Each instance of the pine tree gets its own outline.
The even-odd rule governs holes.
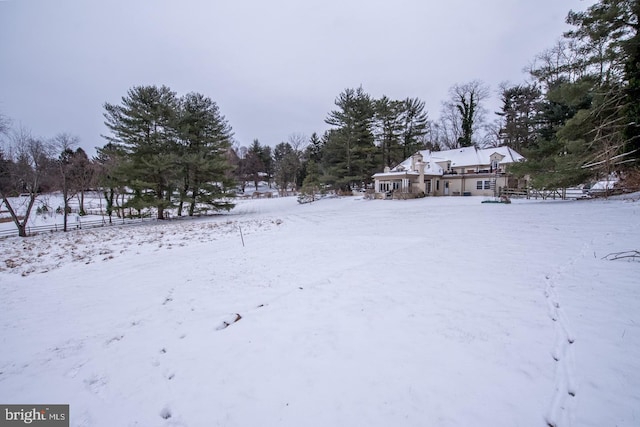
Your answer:
[[[259,153],[259,157],[264,169],[263,170],[270,189],[271,187],[274,171],[272,151],[271,147],[267,145],[263,145]]]
[[[326,146],[327,181],[338,188],[347,189],[369,183],[376,168],[377,149],[374,143],[373,127],[374,113],[374,103],[370,96],[360,87],[356,89],[345,89],[334,102],[338,109],[331,111],[324,122],[335,127],[328,135]]]
[[[315,161],[309,160],[306,164],[306,175],[303,181],[301,190],[302,194],[299,200],[300,202],[309,201],[314,201],[317,195],[320,191],[321,186],[320,177],[320,172],[318,166]]]
[[[503,118],[502,124],[500,130],[500,139],[503,145],[507,145],[519,153],[532,146],[535,142],[539,119],[538,114],[539,103],[541,102],[542,93],[540,89],[535,85],[519,85],[503,88],[502,93],[502,100],[503,104],[501,112],[495,113]]]
[[[402,116],[404,112],[404,106],[402,102],[390,100],[388,97],[384,96],[374,102],[376,129],[376,136],[379,142],[379,146],[382,153],[383,165],[391,167],[405,159],[401,144],[401,133],[403,129]]]
[[[245,169],[247,176],[247,180],[250,180],[254,182],[254,186],[256,191],[258,190],[258,186],[261,179],[261,175],[265,170],[265,166],[263,162],[263,148],[259,143],[258,139],[254,139],[253,144],[249,148],[245,160]]]
[[[306,158],[310,161],[314,161],[317,165],[321,163],[323,156],[324,146],[325,140],[321,139],[315,132],[311,135],[308,146],[306,148]]]
[[[563,187],[584,183],[592,179],[598,179],[636,163],[640,155],[638,151],[639,131],[638,82],[638,17],[639,3],[635,0],[602,0],[583,12],[570,12],[566,21],[576,28],[564,34],[565,40],[540,57],[543,65],[530,71],[547,89],[537,117],[540,121],[537,140],[523,153],[529,160],[513,170],[531,174],[533,186]]]
[[[104,137],[110,142],[122,147],[131,162],[126,170],[128,185],[133,189],[133,196],[127,201],[128,205],[139,210],[153,206],[157,209],[157,219],[164,219],[164,209],[172,205],[171,195],[177,176],[178,149],[177,144],[176,125],[178,105],[178,100],[175,93],[165,86],[137,86],[129,90],[119,105],[105,103],[105,125],[111,130],[111,135]]]
[[[615,117],[610,116],[606,127],[609,133],[599,135],[608,141],[606,147],[611,149],[611,142],[618,140],[622,143],[614,152],[617,164],[637,163],[640,158],[640,85],[640,2],[636,0],[602,0],[583,12],[570,12],[567,18],[567,22],[577,27],[565,35],[568,38],[582,42],[585,48],[588,65],[597,67],[591,73],[599,73],[600,78],[599,83],[608,94],[609,100],[622,99],[621,108],[615,113]],[[612,126],[612,119],[620,118],[625,124]],[[622,132],[622,137],[616,134]]]
[[[587,143],[585,138],[589,137],[591,124],[587,119],[589,110],[593,102],[592,91],[593,85],[588,80],[577,82],[562,81],[558,80],[550,88],[545,95],[545,99],[538,104],[539,112],[537,116],[538,128],[536,137],[522,152],[528,161],[512,166],[512,172],[520,177],[531,176],[531,186],[540,189],[552,189],[568,187],[582,183],[589,177],[590,172],[582,167],[584,160]]]
[[[210,98],[198,93],[189,93],[180,98],[177,126],[179,139],[180,156],[178,162],[181,168],[179,173],[182,187],[179,213],[184,199],[189,202],[188,216],[193,216],[198,205],[203,204],[208,208],[230,210],[234,205],[227,200],[231,195],[230,190],[234,183],[229,179],[229,165],[226,158],[227,152],[231,145],[232,130],[225,117],[220,114],[218,106]]]
[[[281,193],[285,194],[291,186],[289,185],[295,185],[299,170],[301,166],[299,153],[297,153],[289,143],[282,142],[277,145],[274,150],[274,171],[275,181]]]
[[[402,160],[406,159],[417,151],[424,148],[422,141],[428,131],[429,124],[427,112],[425,110],[425,103],[417,98],[406,98],[403,102],[403,110],[402,119],[403,123],[401,141],[403,151]]]

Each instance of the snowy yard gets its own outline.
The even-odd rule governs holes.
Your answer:
[[[604,259],[610,253],[640,249],[640,202],[631,200],[547,201],[515,201],[510,205],[481,203],[480,197],[430,198],[408,201],[369,201],[357,198],[329,199],[301,206],[292,198],[241,201],[230,214],[205,219],[45,234],[23,239],[13,237],[0,240],[0,403],[70,403],[71,426],[548,426],[640,426],[640,261]]]

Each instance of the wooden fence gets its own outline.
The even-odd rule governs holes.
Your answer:
[[[112,217],[112,221],[110,224],[108,218],[98,220],[84,221],[81,218],[77,221],[69,221],[67,225],[67,231],[113,226],[123,226],[139,224],[146,222],[154,222],[158,219],[149,217],[135,218],[118,218]],[[63,231],[63,224],[48,224],[39,226],[27,227],[26,231],[29,236],[42,233]],[[9,237],[18,236],[18,232],[17,228],[9,230],[0,230],[0,237]]]

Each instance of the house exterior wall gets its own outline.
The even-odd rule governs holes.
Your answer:
[[[461,196],[465,195],[478,196],[485,196],[490,197],[497,195],[497,191],[507,186],[508,177],[505,175],[496,176],[492,174],[468,174],[466,175],[444,175],[442,178],[442,193],[437,195]],[[448,184],[448,194],[445,194],[445,190]],[[491,183],[495,178],[495,186]]]
[[[507,170],[510,163],[523,160],[522,156],[505,147],[496,147],[494,152],[490,154],[480,149],[466,147],[459,149],[432,153],[427,150],[417,153],[392,170],[386,167],[384,173],[374,174],[376,192],[383,193],[389,191],[418,193],[423,192],[428,196],[462,196],[466,195],[492,197],[499,194],[503,188],[515,186],[521,184],[518,180],[510,179]],[[472,160],[474,155],[479,164],[475,164]]]
[[[508,176],[503,174],[496,177],[495,174],[449,174],[442,176],[423,176],[424,182],[420,182],[419,177],[390,177],[386,179],[375,178],[374,187],[376,193],[385,193],[389,191],[395,191],[407,193],[416,193],[423,192],[428,196],[462,196],[466,195],[491,197],[498,194],[499,190],[508,186]],[[495,178],[495,185],[492,183]]]
[[[406,193],[416,193],[424,190],[424,183],[419,181],[418,177],[414,175],[400,175],[396,176],[392,176],[381,178],[376,177],[374,180],[374,189],[376,193],[383,193],[396,191]]]

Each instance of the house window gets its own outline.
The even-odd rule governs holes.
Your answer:
[[[438,180],[436,180],[436,191],[439,191],[440,187],[439,183],[441,182]]]
[[[491,163],[491,168],[493,172],[496,172],[498,169],[498,161],[494,159]]]
[[[490,181],[484,181],[484,189],[486,190],[490,189]]]
[[[479,190],[482,190],[483,188],[483,181],[477,181],[477,186],[475,187]]]
[[[431,193],[431,180],[427,180],[429,181],[426,181],[426,192],[427,194]]]
[[[398,181],[394,181],[393,184],[393,190],[397,190],[400,189],[400,182]]]

